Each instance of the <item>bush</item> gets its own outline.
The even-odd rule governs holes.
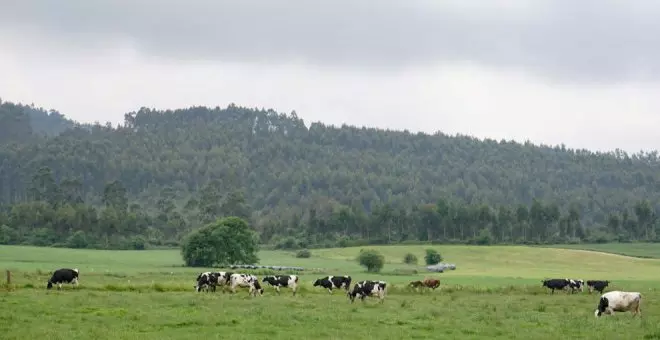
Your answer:
[[[66,243],[69,248],[75,248],[79,249],[83,248],[87,248],[89,244],[85,235],[84,231],[80,230],[74,233],[67,239],[67,243]]]
[[[258,262],[257,252],[258,246],[256,235],[249,227],[246,221],[237,217],[227,217],[218,220],[190,233],[182,243],[182,247],[181,252],[186,266],[195,267],[208,267],[216,265],[231,264],[253,264]]]
[[[310,258],[311,256],[311,252],[307,249],[302,249],[297,252],[295,257],[298,258]]]
[[[418,263],[418,259],[415,255],[411,253],[407,253],[404,257],[404,258],[403,262],[406,264],[416,264]]]
[[[443,259],[441,255],[436,250],[432,249],[426,249],[425,261],[427,265],[434,265],[440,263]]]
[[[361,250],[359,256],[358,254],[357,260],[361,266],[366,267],[368,272],[380,272],[384,265],[384,256],[376,250]]]

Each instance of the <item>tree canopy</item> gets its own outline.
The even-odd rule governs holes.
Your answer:
[[[257,252],[258,246],[256,237],[250,229],[245,221],[237,217],[226,217],[193,231],[184,238],[181,250],[184,261],[187,266],[200,267],[234,264],[253,264],[258,262]]]
[[[125,114],[123,125],[75,123],[56,112],[4,101],[0,103],[0,242],[13,244],[68,245],[107,248],[131,248],[143,245],[178,245],[191,231],[229,215],[247,220],[251,229],[258,233],[260,242],[283,248],[422,242],[491,244],[496,243],[538,243],[660,240],[660,221],[656,218],[660,200],[660,162],[656,151],[631,154],[618,150],[606,153],[501,140],[481,140],[463,135],[429,134],[342,125],[338,127],[317,123],[306,124],[294,112],[286,114],[231,105],[225,108],[190,107],[186,109],[158,110],[145,108]]]

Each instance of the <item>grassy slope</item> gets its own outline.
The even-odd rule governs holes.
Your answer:
[[[572,249],[580,249],[603,252],[623,255],[644,258],[660,258],[660,243],[611,243],[607,244],[594,244],[584,245],[578,244],[558,245],[550,246],[551,248]]]
[[[10,292],[0,292],[0,331],[6,338],[99,339],[254,339],[266,336],[270,339],[310,338],[317,339],[382,339],[392,337],[408,339],[453,338],[541,339],[561,335],[568,338],[599,339],[604,334],[617,334],[616,339],[660,338],[660,298],[653,282],[660,279],[660,260],[642,259],[587,251],[526,247],[493,247],[437,246],[447,261],[457,264],[458,270],[436,275],[442,279],[443,285],[438,291],[422,294],[409,293],[400,287],[408,281],[430,275],[424,271],[415,276],[395,276],[390,273],[397,268],[411,268],[400,263],[405,252],[414,252],[422,262],[425,246],[401,246],[373,247],[383,252],[388,263],[380,275],[367,275],[352,261],[361,248],[348,248],[315,250],[311,259],[297,259],[289,252],[266,251],[259,254],[264,264],[327,268],[330,273],[348,273],[359,279],[375,277],[394,283],[384,304],[379,306],[373,300],[351,305],[340,291],[330,295],[321,290],[313,290],[309,282],[321,273],[303,275],[304,286],[299,296],[293,298],[286,288],[279,297],[268,286],[263,297],[250,299],[245,291],[233,296],[228,294],[197,294],[192,291],[194,275],[202,269],[182,268],[178,250],[138,251],[102,251],[0,246],[0,269],[11,268],[19,288]],[[571,295],[563,293],[550,295],[540,287],[540,279],[548,276],[615,279],[611,289],[642,290],[644,320],[631,320],[629,315],[619,315],[599,321],[592,316],[598,297],[587,293]],[[75,266],[81,269],[81,290],[44,291],[49,270],[65,266]],[[162,284],[161,289],[143,289],[139,292],[112,290],[152,283]],[[36,289],[20,289],[32,283]]]

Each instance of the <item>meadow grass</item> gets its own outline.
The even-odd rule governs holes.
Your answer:
[[[607,243],[605,244],[572,244],[548,246],[548,247],[566,249],[579,249],[610,253],[628,256],[644,258],[660,258],[660,243]]]
[[[227,293],[195,293],[193,287],[196,274],[212,268],[183,268],[179,250],[120,251],[78,250],[55,248],[0,246],[0,269],[12,270],[12,284],[0,290],[0,339],[17,339],[39,337],[53,339],[226,339],[289,338],[318,339],[385,339],[389,338],[420,339],[451,338],[545,339],[563,336],[584,339],[604,339],[611,335],[617,339],[660,339],[660,296],[655,284],[660,277],[660,260],[636,258],[589,251],[516,246],[434,246],[449,263],[455,263],[458,269],[441,273],[426,272],[423,265],[406,265],[401,262],[407,252],[415,253],[422,262],[425,246],[384,246],[312,250],[312,258],[296,259],[294,252],[262,251],[259,255],[262,264],[296,266],[314,269],[301,273],[301,289],[296,297],[286,288],[279,297],[272,288],[266,286],[264,295],[252,299],[244,289],[234,295]],[[609,289],[641,291],[643,296],[641,319],[632,319],[629,313],[598,319],[593,314],[599,294],[560,292],[553,294],[541,287],[540,280],[548,277],[568,277],[613,280]],[[351,304],[343,290],[330,295],[326,290],[312,287],[313,279],[326,275],[349,274],[355,280],[382,279],[390,283],[385,301],[381,305],[373,298]],[[80,268],[80,287],[46,291],[45,285],[53,269],[63,267]],[[385,255],[386,265],[380,274],[367,274],[354,260],[361,248],[377,249]],[[407,282],[426,277],[438,277],[442,283],[439,290],[421,293],[406,289]],[[266,274],[265,270],[255,270],[258,275]]]

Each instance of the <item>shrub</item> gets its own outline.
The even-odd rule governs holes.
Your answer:
[[[311,252],[307,249],[301,249],[303,250],[299,250],[296,254],[296,258],[310,258],[311,256]]]
[[[406,264],[417,264],[418,262],[418,257],[411,253],[407,253],[404,257],[403,262]]]
[[[443,259],[441,255],[436,250],[432,249],[426,249],[425,261],[427,265],[434,265],[440,263]]]
[[[361,266],[365,266],[368,272],[380,272],[384,265],[384,256],[376,250],[370,250],[361,250],[360,254],[358,255],[357,260]]]

